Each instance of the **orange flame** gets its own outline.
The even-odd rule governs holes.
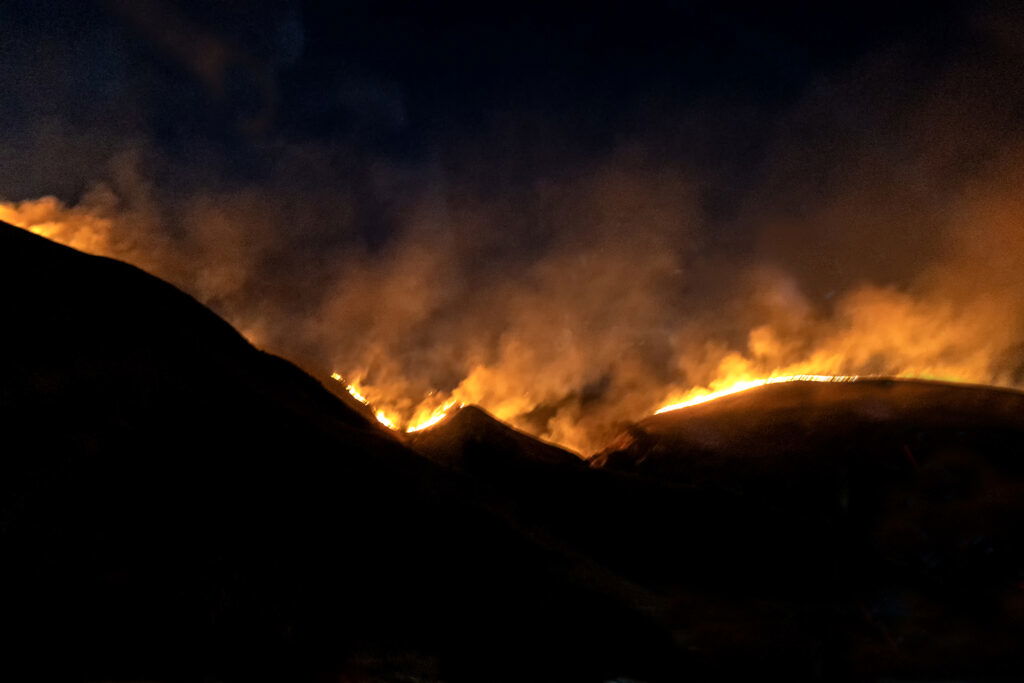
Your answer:
[[[426,417],[422,417],[418,414],[409,425],[405,429],[406,433],[411,433],[427,429],[437,424],[445,419],[448,416],[450,409],[464,405],[453,398],[448,400],[443,404],[429,413]]]
[[[851,382],[862,378],[856,375],[805,375],[790,375],[737,381],[725,388],[713,391],[706,388],[698,388],[690,391],[681,401],[672,403],[655,410],[653,414],[658,414],[673,411],[707,402],[769,384],[800,381],[817,382]]]
[[[447,418],[452,409],[462,407],[463,404],[452,398],[432,410],[424,409],[418,410],[410,420],[404,422],[395,412],[373,406],[365,395],[363,389],[358,380],[346,382],[340,373],[332,372],[330,378],[343,384],[347,392],[354,398],[372,410],[376,420],[389,429],[411,433],[427,429],[439,423]]]
[[[377,420],[386,427],[393,430],[397,430],[398,427],[394,420],[383,410],[376,410],[374,414]]]
[[[373,409],[368,400],[363,393],[357,380],[350,383],[346,383],[341,375],[334,371],[330,376],[332,379],[343,384],[348,394],[358,401],[372,410],[375,418],[383,425],[389,429],[396,430],[399,428],[395,417],[382,409]]]

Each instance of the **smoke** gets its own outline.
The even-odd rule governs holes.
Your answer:
[[[974,25],[972,49],[944,56],[939,67],[924,67],[913,43],[893,46],[810,85],[798,100],[771,116],[722,125],[714,102],[688,112],[684,140],[725,139],[736,126],[762,125],[766,142],[757,152],[717,165],[695,141],[693,155],[664,153],[665,139],[680,140],[676,121],[649,115],[613,149],[590,155],[566,154],[523,181],[503,171],[509,157],[488,158],[486,135],[427,162],[352,161],[346,147],[259,143],[268,168],[243,182],[221,183],[195,159],[167,159],[146,143],[98,157],[92,182],[70,200],[20,196],[0,205],[0,218],[86,251],[121,258],[171,281],[219,311],[257,345],[292,358],[323,379],[337,371],[375,405],[406,421],[452,399],[475,404],[532,433],[588,455],[603,446],[624,426],[671,402],[757,377],[797,374],[884,374],[1022,386],[1024,374],[1024,145],[1013,118],[1021,103],[1022,52],[1002,23],[986,19]],[[746,165],[739,188],[728,186],[735,164]]]

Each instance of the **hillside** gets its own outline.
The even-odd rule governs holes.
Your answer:
[[[1013,679],[1024,670],[1024,540],[1024,395],[1008,390],[917,381],[798,382],[769,385],[642,420],[590,462],[505,425],[477,407],[466,406],[430,429],[400,438],[379,426],[366,409],[336,395],[288,362],[255,349],[212,312],[171,286],[123,263],[84,255],[0,223],[0,416],[0,539],[6,558],[0,570],[0,631],[15,666],[37,679],[489,681],[720,680],[770,676],[793,680]]]
[[[493,469],[521,469],[536,465],[571,467],[584,466],[584,460],[560,447],[540,441],[501,422],[479,407],[466,405],[432,428],[407,435],[410,447],[437,463],[458,469],[482,472]]]
[[[595,579],[576,556],[534,541],[514,521],[497,514],[477,488],[404,448],[291,364],[253,348],[213,313],[171,286],[122,263],[81,254],[7,225],[0,225],[0,311],[6,332],[0,338],[0,412],[3,416],[0,536],[5,558],[0,574],[0,631],[10,656],[4,666],[29,666],[29,677],[90,679],[187,678],[302,680],[318,675],[383,680],[520,680],[527,675],[564,680],[601,680],[617,674],[638,676],[665,666],[668,640],[647,618],[617,597],[613,579]]]
[[[1014,391],[922,381],[862,381],[847,383],[796,382],[768,385],[643,420],[590,463],[598,470],[635,478],[637,485],[682,487],[683,494],[651,504],[642,519],[658,521],[641,548],[662,571],[657,580],[674,586],[682,622],[718,656],[727,650],[776,658],[811,649],[824,676],[935,678],[1004,676],[1024,670],[1018,644],[1024,636],[1024,541],[1018,531],[1024,527],[1024,395]],[[677,549],[658,552],[658,540]]]

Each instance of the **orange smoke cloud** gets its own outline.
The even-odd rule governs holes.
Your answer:
[[[110,189],[97,190],[72,207],[52,198],[0,204],[0,219],[85,251],[129,260],[168,278],[214,306],[259,345],[275,339],[275,352],[314,348],[321,354],[314,370],[337,371],[389,428],[412,429],[430,424],[458,404],[477,404],[513,425],[585,454],[598,450],[625,425],[665,405],[690,401],[764,378],[792,375],[883,375],[1019,385],[1024,326],[1024,306],[1018,286],[1024,257],[1016,227],[1024,216],[1009,187],[995,187],[958,205],[941,258],[923,265],[904,285],[861,284],[822,303],[811,298],[792,275],[751,265],[738,268],[724,287],[720,305],[712,308],[686,290],[705,286],[695,245],[701,238],[701,220],[686,179],[612,166],[575,183],[564,191],[569,200],[551,213],[566,220],[538,257],[491,273],[481,252],[489,245],[463,238],[472,216],[495,220],[474,206],[447,224],[431,213],[411,217],[405,234],[377,255],[360,254],[326,276],[319,292],[299,292],[319,299],[304,314],[291,316],[284,305],[253,307],[252,291],[263,285],[260,263],[274,248],[274,226],[251,197],[193,200],[183,213],[186,238],[175,242],[160,238],[159,223],[152,215],[126,209]]]
[[[102,255],[111,255],[117,251],[112,244],[113,237],[113,227],[110,220],[84,207],[68,209],[55,197],[51,196],[29,201],[0,203],[0,220],[25,229],[54,241],[88,253]]]

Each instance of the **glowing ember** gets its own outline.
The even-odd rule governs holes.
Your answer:
[[[861,376],[851,375],[847,376],[839,375],[835,376],[829,375],[791,375],[739,381],[724,389],[715,391],[697,390],[699,393],[679,402],[664,406],[655,411],[655,414],[660,414],[707,402],[754,388],[770,384],[799,381],[818,382],[849,382],[856,381]]]

